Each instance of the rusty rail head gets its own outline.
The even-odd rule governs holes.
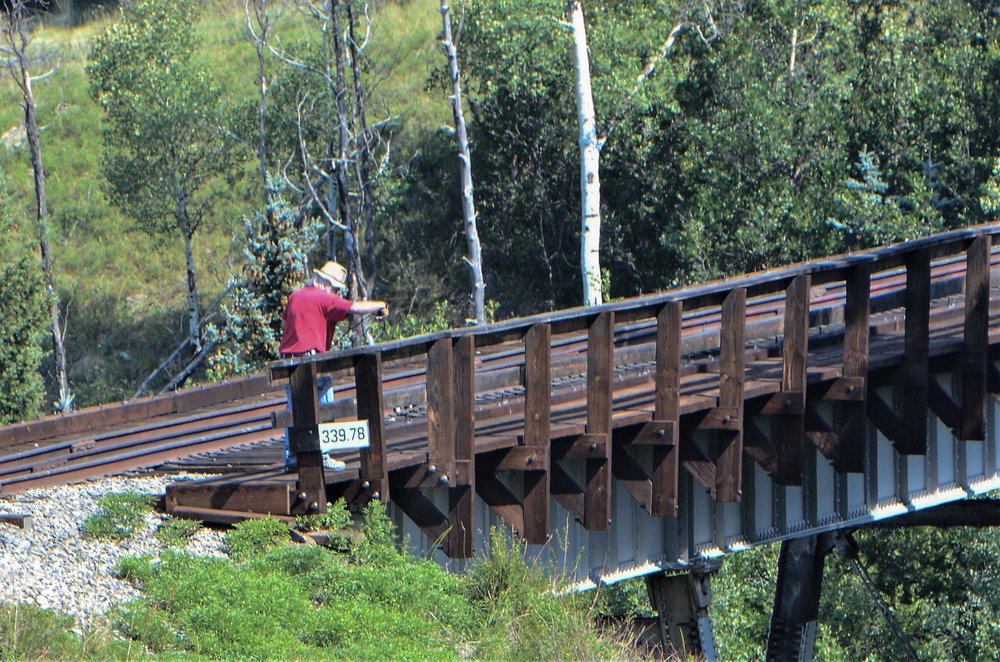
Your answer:
[[[749,299],[783,292],[796,277],[809,275],[814,286],[845,280],[855,266],[866,264],[872,273],[905,267],[907,256],[916,252],[925,252],[931,260],[963,252],[976,238],[1000,234],[1000,221],[861,252],[832,256],[732,278],[713,281],[693,287],[680,288],[649,296],[632,298],[598,306],[567,309],[472,327],[442,331],[374,345],[278,361],[268,364],[272,383],[286,380],[294,367],[304,363],[315,363],[319,373],[329,373],[351,368],[357,356],[378,353],[385,362],[425,356],[432,345],[442,339],[473,335],[477,349],[512,341],[521,341],[533,326],[540,324],[550,325],[553,335],[585,331],[598,315],[612,312],[619,323],[655,318],[665,303],[682,301],[686,311],[720,306],[732,290],[744,288]]]

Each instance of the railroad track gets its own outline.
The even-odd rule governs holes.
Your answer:
[[[53,417],[0,429],[0,448],[8,447],[8,454],[0,458],[0,495],[134,470],[156,468],[162,471],[282,473],[284,431],[271,424],[285,407],[284,391],[273,389],[262,374],[251,378],[131,402],[94,408],[72,417]],[[477,435],[502,448],[522,425],[521,374],[524,365],[523,346],[495,345],[477,357]],[[426,435],[425,367],[418,361],[402,361],[387,368],[384,381],[387,420],[391,421],[390,449],[405,461],[408,453],[418,453]],[[615,327],[615,409],[622,413],[650,406],[652,399],[650,373],[656,329],[653,320]],[[683,323],[684,387],[691,407],[717,387],[716,358],[722,321],[719,307],[686,312]],[[553,429],[569,435],[579,431],[567,421],[579,419],[587,340],[585,334],[576,333],[552,338]],[[784,294],[754,298],[747,305],[747,337],[761,339],[746,349],[748,364],[755,368],[748,376],[748,398],[753,396],[754,384],[766,384],[775,378],[766,359],[780,348],[772,341],[781,334]],[[839,361],[838,324],[846,295],[843,282],[812,288],[810,311],[816,325],[830,325],[810,338],[810,349],[821,349],[828,339],[831,371]],[[899,315],[891,312],[902,305],[906,270],[896,269],[873,275],[871,292],[872,312],[884,314],[872,318],[872,341],[900,327]],[[932,273],[936,299],[959,293],[966,268],[961,257],[934,262]],[[335,385],[334,415],[353,416],[354,383],[343,380]],[[937,334],[949,333],[960,321],[960,311],[949,315],[947,299],[933,320]],[[991,264],[1000,264],[1000,250],[993,250]],[[356,466],[356,454],[344,458]]]

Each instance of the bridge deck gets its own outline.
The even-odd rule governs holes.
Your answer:
[[[758,465],[776,487],[809,483],[808,459],[814,447],[838,474],[865,474],[873,452],[868,440],[875,429],[902,458],[926,453],[931,411],[961,439],[983,439],[986,422],[986,392],[1000,389],[1000,379],[986,355],[1000,344],[1000,310],[989,290],[994,225],[642,299],[430,336],[272,365],[272,379],[292,383],[294,411],[274,413],[275,428],[290,427],[302,470],[289,474],[280,466],[280,443],[274,441],[215,460],[257,470],[169,486],[166,503],[172,513],[209,520],[234,521],[260,512],[293,517],[341,497],[357,508],[373,498],[391,501],[408,520],[455,558],[472,554],[477,529],[473,496],[530,543],[544,543],[551,533],[550,498],[589,531],[607,530],[612,516],[612,491],[623,490],[651,516],[673,518],[685,507],[685,474],[719,503],[740,502],[747,473],[743,457]],[[315,423],[356,418],[368,419],[373,431],[372,448],[343,454],[347,470],[324,473],[319,467]],[[335,378],[337,403],[320,409],[313,382],[318,371]]]

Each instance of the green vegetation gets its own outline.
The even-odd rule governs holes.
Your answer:
[[[3,660],[40,660],[49,659],[62,660],[75,659],[116,660],[137,659],[141,657],[134,643],[115,637],[109,629],[94,628],[84,634],[76,629],[72,617],[55,613],[32,605],[2,603],[0,607],[0,648]]]
[[[194,520],[173,518],[169,518],[163,523],[159,527],[156,532],[156,536],[159,541],[164,547],[173,548],[181,548],[185,547],[189,539],[202,528],[202,522]]]
[[[90,537],[123,540],[130,537],[144,525],[146,515],[151,512],[157,497],[153,495],[131,491],[110,494],[97,498],[98,509],[95,513],[87,517],[81,526],[81,530]]]
[[[244,521],[227,538],[233,560],[165,552],[158,563],[146,557],[126,557],[115,572],[140,588],[144,597],[117,610],[114,627],[159,657],[181,652],[217,659],[247,658],[264,659],[312,658],[337,659],[583,659],[608,658],[624,652],[598,636],[592,623],[593,613],[587,596],[557,596],[558,585],[525,563],[522,547],[495,533],[489,556],[478,561],[466,575],[450,575],[432,561],[414,559],[396,549],[393,528],[378,501],[366,510],[363,534],[343,554],[316,546],[289,546],[287,525],[271,519]]]

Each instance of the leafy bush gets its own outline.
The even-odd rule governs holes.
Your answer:
[[[84,521],[82,527],[83,533],[91,537],[118,540],[123,540],[133,535],[144,523],[146,514],[152,511],[152,506],[158,498],[154,495],[133,491],[103,495],[97,499],[98,510]]]
[[[295,528],[300,531],[306,532],[322,530],[341,530],[349,528],[352,524],[352,519],[344,501],[340,500],[334,504],[328,503],[326,512],[300,516],[296,518]]]
[[[203,526],[201,521],[192,520],[181,518],[171,518],[161,524],[156,533],[156,537],[164,547],[176,548],[182,548],[187,545],[187,541]]]
[[[290,544],[288,529],[287,525],[275,518],[261,518],[248,520],[238,523],[233,530],[225,536],[225,542],[231,557],[238,562],[246,561],[277,545]]]
[[[489,554],[472,565],[465,579],[470,600],[479,613],[479,656],[489,659],[588,659],[612,657],[615,653],[611,643],[600,640],[593,625],[594,611],[588,595],[579,593],[557,594],[558,584],[539,569],[528,565],[525,559],[523,544],[494,529],[491,535]]]
[[[148,555],[129,555],[120,559],[113,569],[112,574],[117,577],[135,584],[140,584],[153,576],[155,572],[155,562],[152,556]]]

